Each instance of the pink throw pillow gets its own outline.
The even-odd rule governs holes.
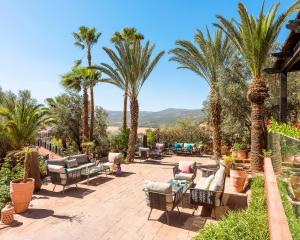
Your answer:
[[[187,164],[186,164],[182,166],[181,172],[184,173],[191,173],[192,171],[191,166]]]

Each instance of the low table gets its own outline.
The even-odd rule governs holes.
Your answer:
[[[98,165],[100,166],[96,166],[90,167],[84,171],[81,172],[81,176],[82,175],[87,177],[87,185],[89,185],[89,181],[90,175],[96,174],[101,172],[105,172],[105,173],[107,177],[107,172],[111,171],[109,166],[102,165]]]
[[[181,192],[180,199],[178,199],[177,205],[180,201],[182,209],[183,208],[189,208],[191,207],[189,203],[189,194],[188,190],[195,185],[194,184],[194,183],[189,181],[183,180],[176,180],[172,179],[167,182],[173,183],[172,184],[172,192],[175,193]]]

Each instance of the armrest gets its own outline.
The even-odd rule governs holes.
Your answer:
[[[179,173],[179,169],[178,165],[177,165],[173,167],[173,175],[175,178],[175,174]]]
[[[204,177],[209,177],[210,175],[214,175],[216,173],[217,169],[211,169],[205,168],[201,168],[203,178]]]

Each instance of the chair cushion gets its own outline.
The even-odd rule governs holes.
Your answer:
[[[163,150],[164,148],[164,144],[162,143],[156,143],[156,148],[159,149]]]
[[[182,171],[188,167],[191,169],[191,173],[194,168],[194,166],[196,163],[192,161],[179,161],[179,165],[178,167],[180,171]]]
[[[214,177],[214,175],[210,175],[209,177],[204,178],[204,177],[199,180],[195,187],[195,188],[204,190],[208,190],[212,181]]]
[[[174,179],[177,180],[182,180],[193,181],[193,173],[185,173],[181,172],[177,174],[176,173]]]
[[[70,157],[64,157],[64,158],[49,160],[47,160],[47,164],[52,165],[56,165],[66,167],[66,160],[70,159],[68,158]]]
[[[70,159],[74,159],[74,157],[77,161],[77,162],[79,165],[82,164],[88,163],[88,159],[87,155],[83,154],[78,154],[80,155],[76,155],[70,156]]]
[[[225,167],[222,165],[220,165],[220,167],[217,171],[209,187],[209,190],[214,191],[223,191],[224,186],[225,182]],[[215,204],[216,206],[220,206],[221,200],[220,198],[222,194],[223,193],[219,192],[215,195]]]
[[[78,166],[78,163],[76,159],[74,158],[75,159],[66,160],[66,167],[69,168],[73,168]]]
[[[50,172],[61,173],[65,173],[65,168],[62,166],[58,165],[54,165],[48,164],[47,167],[48,167],[48,171]]]
[[[108,161],[111,163],[115,163],[120,159],[121,155],[121,153],[115,153],[109,152],[108,157]]]
[[[182,148],[182,144],[178,143],[175,143],[174,146],[175,150],[176,149]]]

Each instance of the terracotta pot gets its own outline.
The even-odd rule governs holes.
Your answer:
[[[300,176],[291,176],[290,179],[290,181],[293,191],[296,201],[300,201]]]
[[[245,171],[243,170],[237,170],[231,169],[230,172],[230,179],[232,190],[239,193],[243,191],[245,182],[247,177],[247,175]]]
[[[247,159],[247,151],[245,150],[239,150],[237,153],[237,159]]]
[[[294,161],[299,162],[300,162],[300,154],[298,154],[294,156]]]
[[[293,162],[295,158],[294,156],[288,155],[286,156],[285,157],[285,161],[288,162]]]
[[[21,213],[26,211],[32,198],[32,196],[34,189],[34,184],[35,180],[32,178],[28,178],[26,183],[22,183],[23,179],[17,179],[10,182],[10,193],[11,199],[13,203],[14,209],[16,213]]]

